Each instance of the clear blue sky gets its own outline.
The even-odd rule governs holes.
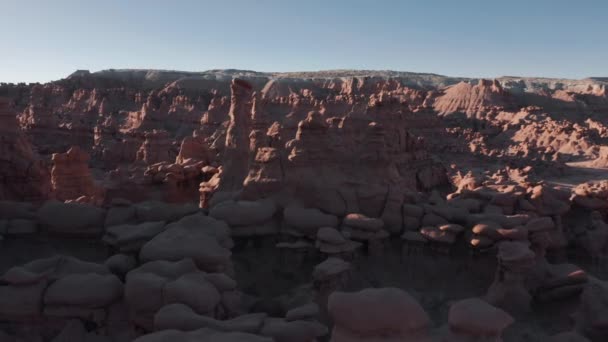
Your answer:
[[[437,73],[454,76],[489,77],[512,75],[581,78],[591,76],[608,76],[608,0],[410,0],[212,0],[0,0],[0,81],[46,81],[63,78],[76,69],[147,68],[199,71],[216,68],[234,68],[264,71],[304,71],[326,69],[385,69]]]

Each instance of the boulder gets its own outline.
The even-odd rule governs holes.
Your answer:
[[[104,264],[111,272],[119,276],[123,276],[124,275],[133,269],[137,267],[137,261],[134,256],[125,254],[116,254],[105,260]]]
[[[209,215],[214,218],[224,221],[231,226],[247,226],[261,224],[271,219],[276,211],[276,206],[273,201],[269,200],[249,201],[239,201],[227,200],[216,205],[210,209]]]
[[[318,230],[317,235],[317,239],[325,243],[336,245],[340,245],[345,244],[347,240],[337,229],[330,227],[323,227]]]
[[[74,203],[69,204],[56,201],[47,201],[37,212],[39,222],[43,230],[52,233],[70,235],[97,235],[103,232],[105,212],[104,210],[88,204]]]
[[[145,244],[140,253],[140,260],[144,262],[159,260],[178,261],[184,258],[191,258],[202,270],[213,272],[226,270],[230,263],[230,259],[229,228],[224,222],[199,214],[194,218],[186,218],[167,226],[166,230],[156,236]]]
[[[136,208],[133,206],[114,206],[109,209],[106,216],[105,221],[105,227],[120,225],[131,223],[135,223],[136,217]]]
[[[213,316],[215,308],[220,302],[221,298],[219,292],[215,286],[207,280],[202,272],[196,272],[183,275],[165,285],[163,291],[163,298],[164,304],[182,303],[187,305],[199,314]]]
[[[408,294],[402,290],[394,288],[370,288],[354,293],[335,292],[330,295],[328,303],[328,311],[335,325],[332,335],[332,342],[355,341],[367,341],[380,340],[380,338],[391,338],[395,341],[425,341],[428,337],[428,330],[430,326],[430,319],[420,305]]]
[[[338,223],[337,216],[326,214],[315,208],[304,208],[293,206],[288,206],[284,211],[284,219],[286,223],[305,235],[313,235],[322,227],[337,227]]]
[[[116,248],[122,252],[136,252],[140,250],[144,244],[160,233],[165,230],[165,222],[147,222],[133,225],[125,224],[116,226],[112,226],[107,228],[103,238],[104,242]]]
[[[493,306],[478,298],[470,298],[455,302],[450,307],[448,315],[448,322],[450,331],[454,336],[454,340],[461,335],[471,338],[471,341],[489,337],[496,338],[500,338],[502,331],[515,321],[509,314],[502,310]]]
[[[119,279],[113,275],[101,275],[93,273],[85,273],[83,274],[73,274],[65,276],[50,284],[45,293],[44,298],[44,304],[54,306],[73,306],[87,308],[98,308],[108,306],[120,298],[123,293],[123,285]]]

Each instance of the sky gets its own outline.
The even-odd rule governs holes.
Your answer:
[[[491,78],[505,75],[580,78],[608,75],[608,0],[367,0],[41,0],[0,0],[0,82],[45,82],[63,78],[79,68],[94,71],[113,68],[162,69],[193,71],[228,68],[262,71],[309,71],[333,69],[366,69],[428,72],[446,75]]]

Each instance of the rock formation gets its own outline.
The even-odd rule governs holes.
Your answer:
[[[38,201],[45,199],[49,196],[50,188],[48,173],[44,165],[33,152],[32,147],[27,139],[21,132],[16,119],[15,114],[10,107],[10,103],[8,99],[0,97],[0,142],[1,156],[0,175],[1,179],[0,186],[0,198],[17,200]]]
[[[330,71],[310,73],[263,73],[235,70],[216,70],[199,73],[144,70],[110,70],[92,73],[79,71],[65,79],[45,84],[0,84],[0,143],[0,341],[259,341],[290,342],[333,341],[606,341],[606,266],[608,258],[608,183],[604,181],[608,135],[606,79],[567,80],[503,77],[491,81],[386,71]]]
[[[72,147],[65,153],[56,153],[52,155],[51,183],[54,197],[62,201],[71,200],[75,200],[85,196],[85,202],[99,203],[103,201],[103,190],[95,184],[89,167],[89,161],[90,157],[78,147]]]

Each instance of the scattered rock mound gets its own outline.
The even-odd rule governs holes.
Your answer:
[[[432,107],[441,115],[448,115],[456,113],[463,113],[470,118],[482,118],[487,112],[505,109],[511,109],[514,103],[509,94],[501,85],[499,81],[495,80],[482,80],[475,85],[469,82],[461,82],[446,88],[444,94],[436,98]]]

